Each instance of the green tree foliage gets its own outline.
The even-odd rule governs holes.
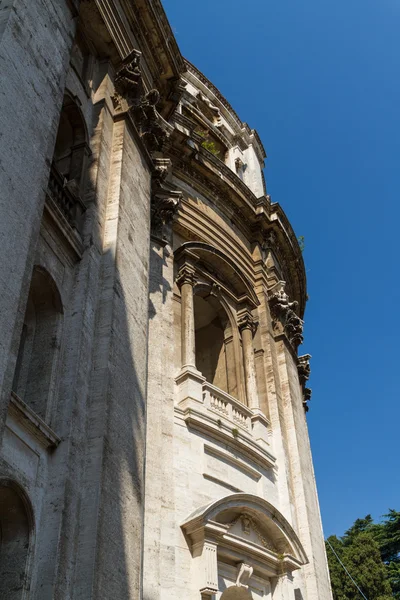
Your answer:
[[[331,536],[328,540],[338,556],[365,595],[370,600],[385,600],[391,598],[400,599],[400,513],[391,508],[380,523],[374,523],[372,517],[368,515],[362,519],[357,519],[351,528],[347,530],[342,538]],[[334,600],[359,600],[361,596],[335,556],[327,542],[327,552]]]

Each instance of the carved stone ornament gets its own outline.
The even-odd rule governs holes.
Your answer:
[[[143,94],[143,90],[142,73],[140,67],[141,51],[134,49],[124,60],[122,65],[116,74],[114,83],[115,87],[115,94],[113,99],[115,104],[121,107],[121,103],[122,99],[125,99],[129,107],[133,106]]]
[[[172,220],[182,198],[182,192],[171,187],[167,181],[168,175],[171,169],[171,160],[167,158],[154,158],[154,171],[152,179],[151,214],[151,220],[152,232],[157,235],[162,236],[162,232],[163,226],[169,224]]]
[[[189,264],[185,264],[179,269],[176,281],[177,285],[180,287],[185,284],[188,283],[193,286],[194,286],[197,280],[196,273],[195,269]]]
[[[270,296],[269,300],[271,312],[275,324],[280,323],[287,338],[294,349],[297,350],[298,345],[303,342],[303,338],[302,334],[304,321],[294,312],[298,305],[296,301],[290,302],[288,296],[284,290],[284,282],[279,282],[279,285],[274,287]]]
[[[311,398],[311,389],[305,386],[310,376],[311,371],[310,367],[310,363],[311,355],[307,354],[302,356],[298,357],[297,367],[298,371],[300,385],[302,389],[303,397],[303,405],[306,412],[309,410],[308,403]]]
[[[300,384],[304,388],[306,381],[309,379],[311,371],[310,364],[311,355],[307,354],[306,355],[300,356],[298,358],[297,366]]]
[[[253,568],[252,566],[245,563],[240,563],[237,568],[237,572],[236,585],[238,587],[243,587],[247,589],[248,585],[247,584],[253,572]]]
[[[222,122],[220,109],[215,105],[204,95],[200,92],[198,92],[197,97],[199,100],[205,104],[213,115],[214,119],[215,119],[216,123],[215,123],[217,127],[221,126]]]
[[[161,150],[164,143],[171,133],[173,129],[157,111],[156,106],[161,98],[159,92],[155,89],[145,92],[140,64],[141,54],[140,50],[133,50],[124,60],[122,65],[117,72],[115,78],[115,93],[113,97],[113,101],[114,105],[117,110],[127,110],[131,115],[142,139],[150,152]]]
[[[250,329],[253,336],[255,333],[258,325],[258,321],[252,314],[248,309],[238,315],[237,321],[239,330],[241,331],[245,329]]]
[[[308,402],[311,400],[312,392],[311,388],[306,387],[304,388],[303,405],[305,410],[307,413],[309,409]]]

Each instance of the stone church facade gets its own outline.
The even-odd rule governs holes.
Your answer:
[[[182,57],[159,0],[0,0],[0,234],[2,257],[0,264],[0,598],[6,600],[177,600],[330,600],[331,594],[307,428],[309,355],[299,356],[306,298],[305,272],[300,246],[282,208],[267,195],[263,174],[265,154],[261,140],[206,77]]]

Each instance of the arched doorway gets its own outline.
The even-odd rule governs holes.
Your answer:
[[[15,483],[5,480],[0,480],[0,599],[5,600],[22,600],[27,587],[27,573],[32,530],[32,516],[28,502],[24,494]]]

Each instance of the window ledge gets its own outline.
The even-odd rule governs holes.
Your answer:
[[[11,396],[9,410],[12,415],[19,421],[24,423],[25,427],[37,438],[41,445],[48,449],[52,449],[58,446],[61,440],[49,426],[24,402],[13,392],[11,392]]]
[[[193,373],[189,372],[178,375],[177,382],[180,392],[181,400],[175,410],[189,428],[199,431],[232,447],[263,468],[273,468],[277,460],[270,451],[267,439],[268,435],[269,422],[265,416],[261,416],[225,392],[205,381],[203,377],[199,378],[196,386],[187,386],[187,380],[193,380]]]

